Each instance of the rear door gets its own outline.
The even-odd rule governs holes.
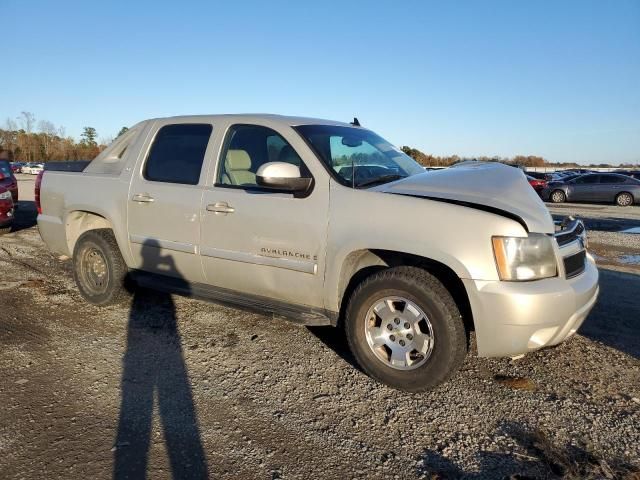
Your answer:
[[[617,174],[602,174],[600,177],[600,187],[598,191],[599,201],[613,202],[617,194],[624,190],[625,184],[627,184],[627,179],[625,176]]]
[[[197,251],[200,233],[199,212],[202,198],[206,152],[212,136],[213,125],[209,123],[178,123],[165,120],[157,123],[145,157],[133,173],[128,197],[128,229],[130,246],[136,269],[180,278],[193,282],[202,281],[202,269]]]

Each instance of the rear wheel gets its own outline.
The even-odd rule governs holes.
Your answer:
[[[634,199],[632,195],[630,193],[626,192],[621,192],[616,196],[615,201],[618,206],[629,206],[633,204],[634,203]]]
[[[1,228],[0,229],[0,235],[6,234],[10,232],[11,231],[11,227],[3,227]]]
[[[566,201],[566,197],[565,193],[561,190],[555,190],[551,193],[550,198],[553,203],[562,203]]]
[[[414,267],[394,267],[370,276],[359,285],[350,298],[346,313],[345,328],[348,341],[355,358],[364,371],[373,378],[394,388],[414,392],[427,390],[443,382],[453,375],[463,363],[467,350],[467,338],[460,312],[448,291],[437,279],[424,270]]]
[[[73,268],[74,278],[80,292],[84,299],[93,304],[102,306],[117,303],[128,297],[129,293],[125,285],[128,270],[120,252],[113,233],[110,229],[98,229],[88,231],[82,234],[76,243],[73,255]]]

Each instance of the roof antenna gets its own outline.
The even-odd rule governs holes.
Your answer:
[[[361,125],[357,117],[354,117],[353,122],[352,120],[351,125],[358,127],[362,126]]]

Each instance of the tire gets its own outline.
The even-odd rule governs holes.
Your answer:
[[[11,227],[4,227],[0,228],[0,235],[6,234],[11,232]]]
[[[345,322],[345,330],[350,349],[361,368],[371,377],[393,388],[409,392],[418,392],[428,390],[449,379],[463,364],[468,348],[467,335],[461,315],[451,295],[438,279],[420,268],[403,266],[390,268],[367,277],[354,291],[347,306]],[[420,343],[431,345],[422,349],[422,354],[416,349],[410,352],[405,352]],[[403,352],[397,357],[404,358],[393,365],[392,352]],[[371,345],[385,336],[384,346]],[[374,340],[372,331],[381,332]],[[375,310],[381,305],[381,312],[379,316]],[[423,315],[421,320],[404,320],[410,318],[419,319]]]
[[[550,195],[550,199],[552,203],[564,203],[566,200],[566,194],[561,190],[554,190]]]
[[[112,231],[108,229],[95,229],[83,233],[76,243],[73,254],[73,271],[74,279],[83,298],[94,305],[103,306],[119,303],[131,295],[126,287],[128,270],[120,251]]]
[[[634,198],[632,194],[627,192],[621,192],[616,195],[615,199],[615,203],[619,206],[625,207],[626,206],[630,206],[634,204]]]

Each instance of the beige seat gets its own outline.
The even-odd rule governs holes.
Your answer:
[[[292,164],[298,166],[301,164],[301,160],[299,156],[293,148],[289,145],[285,145],[281,150],[278,157],[278,162],[284,162]]]
[[[252,165],[250,155],[244,150],[228,150],[225,159],[225,174],[223,177],[223,184],[240,185],[256,185],[256,174],[250,171]]]

